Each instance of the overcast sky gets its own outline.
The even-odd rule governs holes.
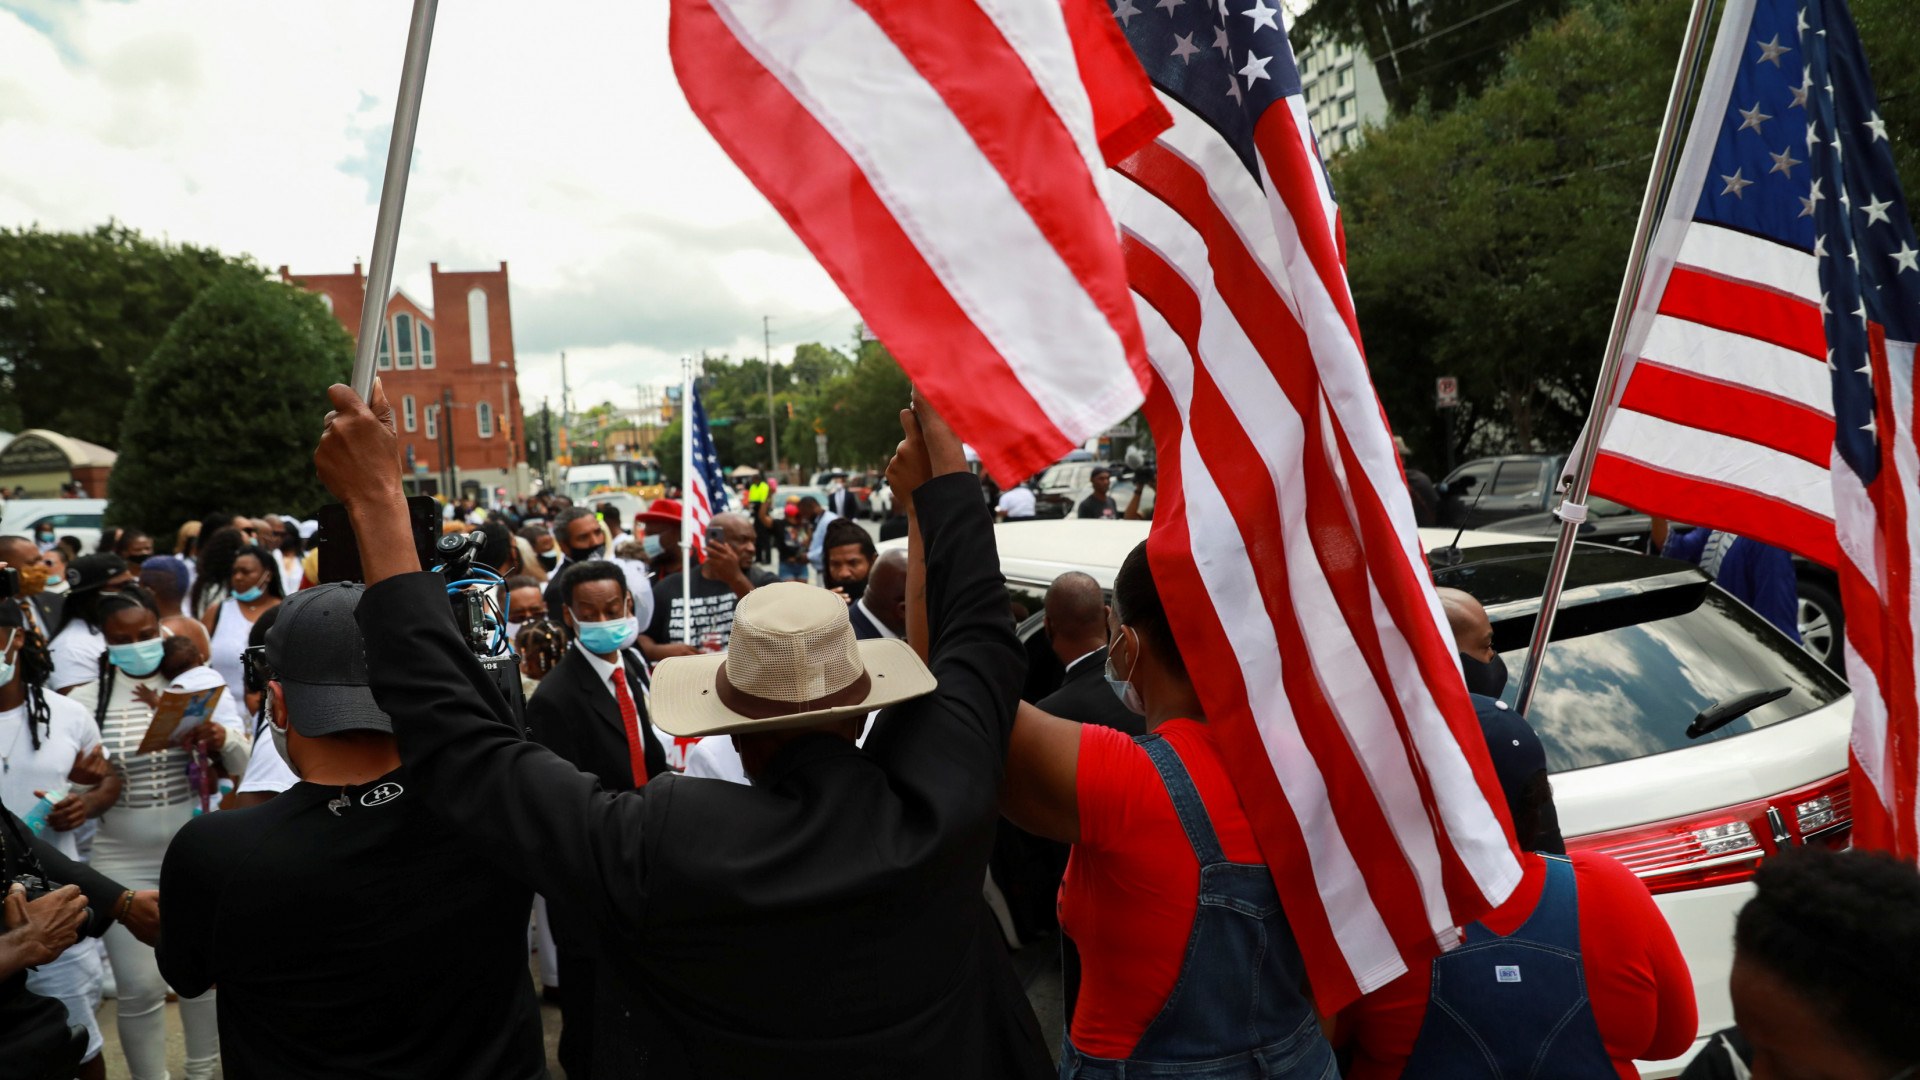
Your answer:
[[[772,314],[776,358],[804,340],[844,344],[857,317],[816,262],[691,115],[673,75],[666,45],[667,0],[566,0],[556,3],[461,0],[440,5],[395,273],[399,287],[429,305],[428,264],[482,270],[508,260],[522,395],[529,410],[559,393],[558,354],[565,349],[576,407],[606,399],[632,406],[635,384],[678,381],[678,355],[703,350],[760,353],[762,314]],[[286,263],[297,273],[344,272],[369,253],[410,7],[408,0],[132,0],[0,0],[0,225],[79,230],[114,217],[148,234],[250,254],[269,269]]]

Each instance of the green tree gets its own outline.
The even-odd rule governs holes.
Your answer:
[[[36,227],[0,230],[0,428],[42,427],[108,446],[114,445],[139,369],[170,325],[205,288],[239,268],[259,272],[246,260],[227,257],[212,249],[156,242],[123,225],[111,222],[84,233],[45,232]]]
[[[1315,0],[1295,21],[1289,35],[1297,46],[1334,42],[1363,47],[1374,66],[1390,106],[1397,112],[1410,111],[1423,101],[1432,109],[1445,109],[1476,94],[1502,71],[1510,44],[1525,36],[1539,21],[1556,17],[1567,8],[1565,0],[1377,0]]]
[[[159,536],[214,510],[308,514],[328,499],[311,462],[328,404],[325,388],[348,378],[354,343],[316,295],[254,275],[233,274],[209,288],[173,323],[138,373],[120,432],[120,455],[109,484],[111,523],[140,527]]]
[[[1851,6],[1874,79],[1879,109],[1886,124],[1910,213],[1920,198],[1920,62],[1920,19],[1915,18],[1912,0],[1856,0]]]
[[[1376,385],[1395,425],[1428,464],[1439,462],[1446,445],[1442,418],[1433,407],[1433,379],[1458,375],[1463,401],[1458,447],[1489,451],[1565,448],[1586,416],[1688,7],[1684,0],[1596,0],[1541,28],[1513,50],[1503,76],[1480,95],[1443,114],[1421,111],[1393,120],[1333,167],[1348,237],[1350,279]]]

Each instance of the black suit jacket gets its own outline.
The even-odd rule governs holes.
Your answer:
[[[858,603],[848,605],[849,620],[854,629],[856,640],[866,640],[879,639],[887,637],[859,606]]]
[[[1108,650],[1104,647],[1079,662],[1067,673],[1059,689],[1034,704],[1043,711],[1076,722],[1099,724],[1119,730],[1131,736],[1144,735],[1144,718],[1126,708],[1107,685],[1103,673]]]
[[[607,791],[631,791],[635,786],[625,726],[609,686],[602,688],[597,672],[577,645],[570,645],[560,663],[544,678],[526,705],[527,736],[552,750],[582,772],[593,774]],[[664,750],[647,721],[649,716],[638,672],[644,670],[644,660],[630,648],[623,655],[623,669],[641,721],[648,778],[668,771]]]
[[[833,734],[815,733],[787,742],[750,787],[668,774],[631,793],[609,793],[546,748],[515,738],[502,701],[457,635],[440,578],[422,572],[382,582],[368,590],[358,610],[376,700],[393,719],[400,750],[415,782],[454,828],[477,838],[548,898],[564,895],[593,921],[603,962],[626,988],[648,1077],[1046,1077],[1055,1074],[1036,1021],[981,896],[1006,748],[1024,672],[988,516],[971,475],[936,477],[913,495],[928,547],[927,593],[937,691],[883,711],[862,749]]]

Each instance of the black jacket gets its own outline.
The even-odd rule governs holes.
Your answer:
[[[501,700],[457,635],[439,578],[423,572],[370,588],[358,609],[375,697],[393,719],[402,759],[450,824],[478,838],[549,898],[564,894],[586,911],[600,937],[601,954],[628,992],[648,1077],[1045,1077],[1053,1074],[1042,1036],[980,894],[997,816],[995,801],[1025,661],[1011,620],[989,519],[971,475],[933,479],[913,495],[928,544],[927,593],[937,691],[883,711],[863,749],[825,732],[798,738],[781,748],[752,787],[665,774],[634,793],[611,794],[543,747],[516,739]]]
[[[596,776],[607,791],[631,791],[635,786],[624,723],[609,686],[603,688],[592,665],[576,644],[568,646],[560,663],[543,679],[525,707],[528,737],[546,746],[581,771]],[[649,723],[643,681],[637,675],[645,661],[631,648],[624,653],[622,667],[640,717],[649,779],[668,770],[664,751]]]
[[[1079,661],[1066,675],[1060,688],[1034,704],[1043,711],[1075,722],[1099,724],[1117,729],[1131,736],[1144,735],[1144,718],[1128,710],[1108,686],[1103,675],[1108,650],[1104,646],[1093,654]]]
[[[0,1078],[35,1076],[45,1069],[77,1065],[85,1046],[85,1039],[72,1040],[67,1012],[58,1000],[37,995],[26,989],[27,972],[23,969],[0,981]],[[0,806],[0,890],[21,874],[38,870],[54,885],[77,884],[88,900],[88,920],[81,929],[84,936],[98,937],[113,923],[111,912],[124,892],[123,886],[86,865],[69,860],[43,838],[33,836],[22,819]]]

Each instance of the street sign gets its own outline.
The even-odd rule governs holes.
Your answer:
[[[1436,405],[1441,408],[1450,408],[1457,407],[1459,403],[1458,384],[1456,376],[1439,377],[1436,381]]]
[[[816,434],[816,446],[818,461],[823,468],[828,466],[829,462],[828,451],[828,440],[826,434]]]
[[[1101,438],[1131,438],[1136,435],[1135,418],[1130,416],[1126,420],[1114,425],[1102,433]]]

